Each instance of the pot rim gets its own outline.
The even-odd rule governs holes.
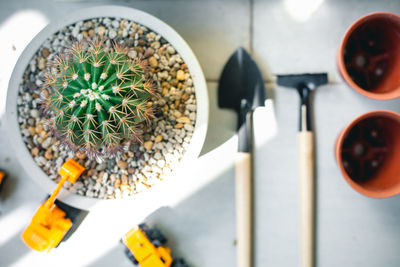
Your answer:
[[[346,69],[344,61],[344,54],[345,46],[350,36],[359,26],[372,18],[383,17],[392,17],[400,21],[400,15],[390,12],[374,12],[365,15],[355,21],[351,25],[346,31],[341,41],[337,54],[337,64],[339,71],[346,82],[354,89],[361,94],[370,98],[378,100],[387,100],[394,99],[400,97],[400,93],[393,91],[382,93],[376,93],[368,91],[362,88],[355,83],[351,78]]]
[[[198,157],[203,146],[207,131],[209,110],[208,95],[206,81],[200,65],[196,57],[191,49],[184,39],[169,25],[154,16],[142,11],[128,7],[113,5],[105,5],[88,8],[79,9],[66,16],[57,19],[51,22],[35,36],[25,48],[21,54],[13,70],[8,86],[6,104],[6,122],[11,144],[23,167],[30,177],[38,183],[47,193],[51,193],[57,185],[53,182],[35,162],[22,138],[18,121],[17,102],[17,98],[20,84],[25,70],[34,55],[38,50],[45,40],[65,26],[84,20],[101,17],[119,18],[131,20],[144,26],[159,34],[171,44],[180,55],[187,66],[192,78],[195,90],[197,110],[196,115],[196,122],[193,134],[189,146],[182,159],[177,169],[181,169],[183,165]],[[153,187],[144,191],[124,199],[105,199],[91,198],[72,193],[63,188],[58,196],[59,199],[68,204],[81,209],[88,210],[103,204],[116,203],[136,198],[140,195],[148,194],[155,189]],[[168,179],[157,184],[155,187],[160,187],[170,181],[173,175],[169,175]],[[178,172],[173,169],[173,173]]]
[[[397,187],[393,187],[386,190],[380,191],[375,191],[367,189],[364,187],[353,181],[344,168],[342,161],[341,150],[345,137],[348,133],[356,124],[365,119],[377,116],[384,115],[382,116],[393,118],[400,121],[400,114],[393,111],[387,110],[374,110],[362,114],[358,116],[347,125],[341,132],[338,137],[336,141],[336,149],[335,147],[336,160],[342,175],[346,181],[353,189],[362,194],[369,197],[376,198],[385,198],[394,196],[400,193],[400,182]]]

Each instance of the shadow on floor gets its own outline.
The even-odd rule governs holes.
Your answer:
[[[162,207],[151,214],[145,221],[148,225],[153,226],[160,230],[168,240],[167,246],[171,248],[173,256],[184,259],[191,267],[212,266],[234,266],[236,258],[234,241],[235,237],[235,214],[234,191],[234,169],[231,167],[211,182],[174,207]],[[123,245],[117,243],[110,250],[88,266],[94,267],[103,266],[135,266],[128,261],[124,253]],[[215,251],[220,251],[221,257],[216,258],[210,258],[206,255],[215,255]],[[204,205],[204,200],[208,201],[208,205]]]
[[[206,154],[211,151],[218,147],[224,143],[236,134],[236,122],[237,120],[235,112],[227,109],[219,109],[218,104],[218,84],[215,82],[208,82],[209,106],[209,119],[207,132],[206,137],[200,156]]]
[[[2,253],[0,254],[7,253],[7,257],[0,257],[0,266],[10,266],[25,255],[31,252],[31,251],[23,242],[21,238],[21,236],[23,229],[21,229],[4,244],[5,245],[0,246],[0,251],[2,251]]]

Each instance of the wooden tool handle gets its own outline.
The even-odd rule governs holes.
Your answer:
[[[314,263],[314,186],[314,152],[313,133],[310,131],[303,131],[298,133],[299,149],[299,166],[300,210],[300,225],[301,229],[300,235],[301,255],[301,267],[313,267]]]
[[[251,154],[249,153],[238,152],[235,165],[236,165],[236,203],[237,225],[237,267],[251,267],[252,261],[252,187]]]

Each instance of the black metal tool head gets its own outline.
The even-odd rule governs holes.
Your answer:
[[[310,90],[312,90],[320,86],[328,83],[328,77],[327,73],[308,73],[306,74],[301,74],[281,75],[277,75],[277,84],[283,86],[297,89],[300,87],[306,87]]]
[[[328,77],[327,73],[309,73],[305,74],[279,75],[277,75],[277,84],[283,86],[297,89],[300,97],[300,111],[299,130],[301,131],[305,130],[310,132],[312,129],[312,125],[310,113],[311,113],[310,103],[310,99],[311,91],[315,89],[320,86],[328,83]],[[305,111],[304,112],[303,107],[305,107]]]
[[[229,59],[224,68],[219,81],[218,94],[218,103],[219,107],[233,109],[239,113],[245,99],[251,110],[259,106],[263,106],[266,98],[266,90],[263,78],[261,73],[255,62],[243,47],[239,47]]]

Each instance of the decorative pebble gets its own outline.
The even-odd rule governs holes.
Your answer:
[[[158,62],[157,59],[153,56],[149,58],[149,62],[150,66],[154,68],[158,66]]]
[[[118,160],[117,165],[120,169],[126,169],[128,167],[128,163],[125,161],[119,161]]]
[[[146,49],[146,50],[143,56],[146,58],[149,57],[153,56],[154,52],[154,49],[150,47],[151,48]]]
[[[96,29],[99,30],[97,32],[100,37],[104,36],[106,29],[104,26],[100,26]]]
[[[157,135],[154,141],[157,143],[161,142],[163,139],[162,135],[158,135],[158,137]]]
[[[53,159],[53,153],[51,148],[47,149],[44,155],[47,160],[49,160]]]
[[[175,129],[179,129],[183,127],[184,125],[181,123],[177,123],[174,127]]]
[[[44,58],[47,58],[50,54],[50,52],[48,48],[42,48],[41,53]]]
[[[115,30],[111,29],[109,32],[109,37],[110,39],[114,39],[117,35],[117,32]]]
[[[82,151],[77,151],[75,155],[78,159],[82,160],[86,158],[86,153]]]
[[[191,122],[191,121],[188,117],[184,116],[177,118],[176,122],[177,121],[179,123],[190,124]]]
[[[52,142],[52,138],[50,137],[46,138],[48,139],[44,139],[46,140],[41,143],[43,144],[41,144],[44,149],[50,148],[48,147],[50,146]]]
[[[128,53],[128,57],[132,59],[138,58],[137,57],[137,52],[134,50],[130,50]]]
[[[31,154],[35,157],[37,157],[39,155],[39,151],[38,147],[35,147],[31,149]]]
[[[168,46],[167,48],[167,52],[171,55],[175,54],[176,53],[175,49],[171,46]]]
[[[34,109],[30,110],[30,116],[36,119],[39,117],[39,112],[37,111],[39,110]]]
[[[127,185],[128,183],[128,176],[124,174],[122,174],[121,177],[121,182],[123,185]]]
[[[144,143],[144,147],[148,150],[151,150],[153,146],[153,142],[152,141],[148,141]]]
[[[178,70],[176,76],[177,80],[181,81],[185,80],[185,75],[184,71],[180,70]]]

